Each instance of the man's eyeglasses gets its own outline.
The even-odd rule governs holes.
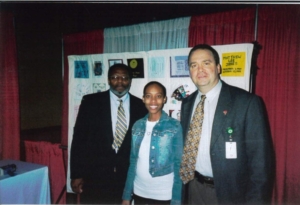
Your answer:
[[[110,80],[119,80],[120,79],[124,81],[128,81],[129,79],[129,77],[127,76],[122,76],[112,75],[114,76],[110,76]]]

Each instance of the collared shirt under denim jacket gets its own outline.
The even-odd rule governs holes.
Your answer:
[[[172,191],[172,195],[171,204],[181,204],[181,198],[182,182],[179,174],[180,166],[182,155],[183,145],[182,128],[179,121],[170,117],[162,110],[162,114],[157,124],[154,126],[151,137],[151,145],[149,161],[149,172],[152,177],[156,177],[165,175],[174,172],[174,181]],[[137,162],[139,151],[140,146],[145,134],[147,118],[148,120],[148,113],[145,117],[139,120],[133,125],[132,132],[132,137],[130,159],[130,165],[124,190],[123,195],[123,200],[130,200],[133,192],[134,180],[135,179]]]

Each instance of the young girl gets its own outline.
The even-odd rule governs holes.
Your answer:
[[[144,88],[143,97],[143,101],[148,111],[146,116],[135,123],[132,129],[132,136],[130,160],[130,165],[123,195],[123,205],[129,205],[133,194],[134,204],[181,204],[181,195],[182,183],[179,174],[183,146],[182,129],[179,121],[168,116],[162,109],[167,100],[166,93],[166,89],[160,82],[152,81],[147,84]]]

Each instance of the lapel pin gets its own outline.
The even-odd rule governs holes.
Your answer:
[[[223,113],[225,116],[227,114],[227,110],[224,110]]]

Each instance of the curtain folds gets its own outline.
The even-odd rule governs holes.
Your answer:
[[[255,25],[254,27],[255,19],[255,8],[246,8],[246,9],[217,13],[198,16],[192,16],[190,24],[189,33],[189,47],[192,47],[198,44],[205,43],[211,45],[222,45],[227,44],[246,43],[254,41],[254,37]]]
[[[26,161],[29,162],[48,166],[49,172],[49,177],[51,192],[51,200],[52,204],[56,203],[61,204],[66,204],[66,195],[65,188],[66,180],[65,169],[63,159],[63,151],[59,148],[59,144],[53,144],[49,142],[39,141],[28,141],[24,140],[25,147]],[[60,199],[60,195],[63,194]]]
[[[14,27],[14,18],[12,13],[4,12],[0,11],[0,116],[0,159],[9,159],[20,160],[20,120],[18,76],[16,43]]]
[[[135,25],[112,28],[104,28],[104,53],[134,52],[141,51],[157,50],[162,49],[184,48],[188,46],[188,32],[190,17],[183,17],[185,18],[180,18],[169,20],[155,22],[145,23]]]
[[[300,52],[300,13],[299,6],[291,5],[271,5],[259,7],[258,32],[258,42],[262,47],[258,59],[257,64],[259,68],[257,72],[256,83],[256,93],[264,99],[267,108],[276,157],[276,175],[275,186],[273,196],[273,204],[300,204],[300,165],[299,161],[300,151],[300,134],[299,130],[300,120],[300,94],[299,90],[300,84],[300,60],[299,56]]]

